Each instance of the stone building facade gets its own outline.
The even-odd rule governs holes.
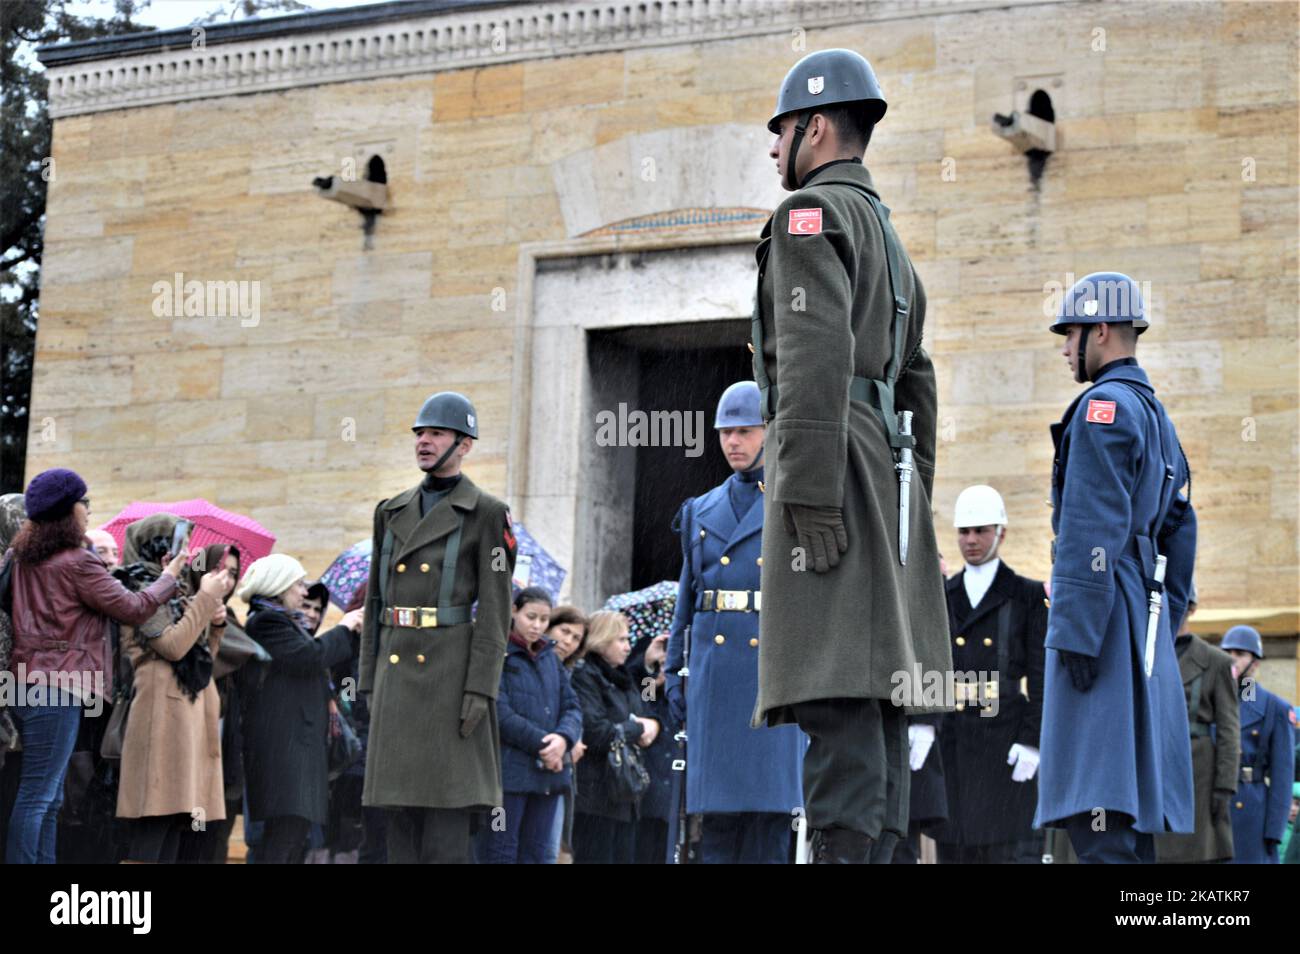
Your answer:
[[[702,410],[745,367],[757,231],[780,197],[764,126],[784,71],[807,50],[846,45],[872,60],[890,105],[865,158],[929,293],[928,342],[939,369],[941,430],[936,496],[942,534],[956,493],[973,481],[997,485],[1011,508],[1007,556],[1022,573],[1048,574],[1050,424],[1076,391],[1047,326],[1051,283],[1114,268],[1149,283],[1153,321],[1139,354],[1176,421],[1195,476],[1203,629],[1251,618],[1277,634],[1295,634],[1297,605],[1297,17],[1292,3],[897,0],[498,3],[416,0],[341,11],[45,48],[55,127],[27,476],[59,463],[86,475],[101,519],[132,500],[206,497],[261,520],[314,572],[368,531],[374,503],[416,480],[408,427],[421,400],[435,389],[461,389],[478,404],[482,437],[466,466],[571,569],[570,592],[587,606],[636,582],[634,553],[657,529],[668,536],[665,500],[704,490],[673,481],[674,467],[595,442],[594,414],[620,405]],[[372,155],[384,161],[390,203],[367,238],[357,211],[314,195],[313,177],[363,172]],[[992,114],[1025,109],[1037,90],[1050,97],[1058,148],[1040,170],[991,129]],[[188,314],[160,303],[195,280],[258,296],[256,322],[227,302]],[[709,385],[673,405],[666,367]],[[668,496],[648,505],[634,487],[666,481]]]

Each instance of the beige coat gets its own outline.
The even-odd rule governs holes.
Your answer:
[[[220,705],[215,682],[210,682],[193,702],[187,698],[173,674],[171,662],[181,659],[199,639],[206,639],[215,658],[224,628],[208,624],[221,601],[201,591],[195,595],[181,620],[165,629],[146,651],[138,646],[133,627],[121,627],[121,643],[134,668],[134,697],[125,732],[116,815],[123,818],[185,814],[204,824],[225,819],[225,811],[219,723]]]

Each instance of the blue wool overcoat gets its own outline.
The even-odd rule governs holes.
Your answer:
[[[1134,363],[1108,366],[1051,429],[1056,450],[1052,492],[1054,542],[1046,657],[1038,804],[1034,822],[1036,828],[1099,809],[1131,815],[1138,832],[1193,831],[1194,803],[1190,742],[1184,695],[1172,635],[1186,610],[1195,554],[1196,524],[1190,501],[1180,492],[1190,477],[1173,425],[1141,368]],[[1148,582],[1154,567],[1154,545],[1168,560],[1152,676],[1145,675],[1143,658],[1148,626]],[[1061,660],[1062,649],[1098,658],[1099,673],[1089,692],[1076,691]]]
[[[750,727],[758,689],[759,612],[696,610],[696,601],[705,590],[760,590],[763,506],[761,493],[738,521],[730,502],[728,484],[739,479],[734,475],[708,493],[684,502],[677,519],[684,557],[668,650],[665,690],[676,711],[681,711],[681,670],[687,633],[690,639],[690,661],[685,697],[687,727],[687,810],[691,813],[766,812],[790,813],[802,807],[802,760],[807,738],[795,725],[756,729]]]

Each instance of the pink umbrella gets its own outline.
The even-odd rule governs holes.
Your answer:
[[[111,534],[124,553],[126,526],[148,515],[161,512],[171,513],[193,522],[194,526],[190,539],[190,548],[192,552],[212,544],[233,544],[241,551],[241,577],[253,561],[271,553],[276,537],[250,517],[224,510],[201,498],[171,503],[133,502],[111,520],[100,528]]]

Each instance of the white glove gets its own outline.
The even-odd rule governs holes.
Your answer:
[[[1016,743],[1010,747],[1006,764],[1014,766],[1012,774],[1013,782],[1025,782],[1031,780],[1036,773],[1040,759],[1039,749]]]
[[[935,727],[927,724],[908,725],[909,753],[910,767],[912,771],[919,771],[925,762],[935,738]]]

